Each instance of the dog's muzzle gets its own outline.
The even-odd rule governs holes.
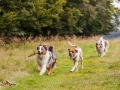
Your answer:
[[[102,48],[103,45],[100,43],[101,44],[96,43],[96,47],[98,48]]]
[[[38,50],[38,54],[41,55],[44,53],[39,51]]]
[[[73,59],[73,56],[72,52],[69,52],[70,59]]]

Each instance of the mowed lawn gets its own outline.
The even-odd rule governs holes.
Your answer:
[[[68,50],[70,48],[74,48],[70,46],[69,46],[67,42],[67,40],[58,40],[40,41],[42,40],[36,41],[27,41],[19,43],[15,43],[7,44],[2,47],[0,47],[0,90],[120,90],[120,38],[115,39],[111,39],[109,40],[110,46],[108,51],[104,57],[98,57],[95,47],[95,43],[98,38],[93,37],[91,38],[85,39],[81,39],[73,38],[69,40],[72,43],[81,47],[83,51],[84,63],[84,69],[81,69],[80,61],[79,64],[79,68],[78,72],[70,72],[71,69],[73,65],[73,61],[69,59]],[[54,51],[57,57],[57,68],[54,69],[52,75],[48,76],[46,71],[45,75],[40,76],[38,71],[37,68],[36,55],[29,57],[28,56],[36,52],[36,48],[39,43],[43,44],[45,43],[48,45],[53,45],[55,46]],[[11,87],[5,84],[7,80],[14,84],[14,83],[16,84]]]

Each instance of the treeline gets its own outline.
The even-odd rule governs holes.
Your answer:
[[[115,27],[118,23],[118,13],[117,8],[115,12],[115,8],[111,4],[112,0],[0,0],[0,35],[3,36],[37,36],[41,35],[45,36],[50,35],[62,35],[60,36],[67,35],[73,35],[71,34],[80,35],[90,36],[94,35],[105,34],[111,31],[115,30],[116,27]],[[111,20],[115,20],[115,23],[117,24],[113,24],[112,25]],[[114,15],[114,19],[113,17]]]

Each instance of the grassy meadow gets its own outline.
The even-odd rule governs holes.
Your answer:
[[[6,45],[0,47],[0,90],[119,90],[120,88],[120,38],[112,39],[109,40],[110,46],[107,53],[106,52],[106,56],[102,57],[98,57],[95,47],[95,43],[99,38],[100,37],[82,38],[73,37],[71,38],[69,37],[65,40],[59,40],[55,37],[51,37],[51,39],[50,40],[46,40],[39,38],[35,40],[27,40],[23,42],[16,42],[9,44],[4,44]],[[48,76],[46,71],[45,75],[39,76],[39,73],[37,69],[36,55],[29,57],[28,56],[36,52],[36,48],[39,43],[43,44],[45,43],[49,45],[54,45],[55,47],[54,51],[57,57],[57,68],[54,69],[52,75]],[[79,68],[78,72],[70,72],[71,69],[73,65],[73,61],[69,59],[68,52],[68,48],[73,48],[67,44],[67,40],[68,40],[72,43],[81,47],[83,51],[84,63],[84,69],[81,69],[80,61],[79,64]],[[11,82],[17,84],[10,87],[9,85],[5,85],[7,80]]]

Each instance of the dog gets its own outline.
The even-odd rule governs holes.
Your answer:
[[[74,65],[71,70],[71,72],[76,71],[74,72],[78,72],[78,62],[80,58],[81,60],[81,67],[83,70],[83,56],[82,49],[81,48],[77,46],[72,44],[68,41],[68,44],[71,46],[76,47],[73,49],[68,49],[69,55],[71,60],[73,60],[74,64]]]
[[[96,49],[98,53],[98,56],[102,57],[105,56],[106,52],[108,51],[109,45],[109,41],[104,39],[102,38],[104,37],[100,37],[100,38],[96,43]]]
[[[54,47],[55,46],[51,46],[48,48],[46,44],[44,45],[39,45],[37,48],[37,54],[38,52],[37,57],[38,69],[40,72],[39,76],[40,75],[42,75],[46,72],[46,68],[48,71],[48,75],[51,75],[53,67],[55,66],[56,62],[56,57],[53,51]]]

